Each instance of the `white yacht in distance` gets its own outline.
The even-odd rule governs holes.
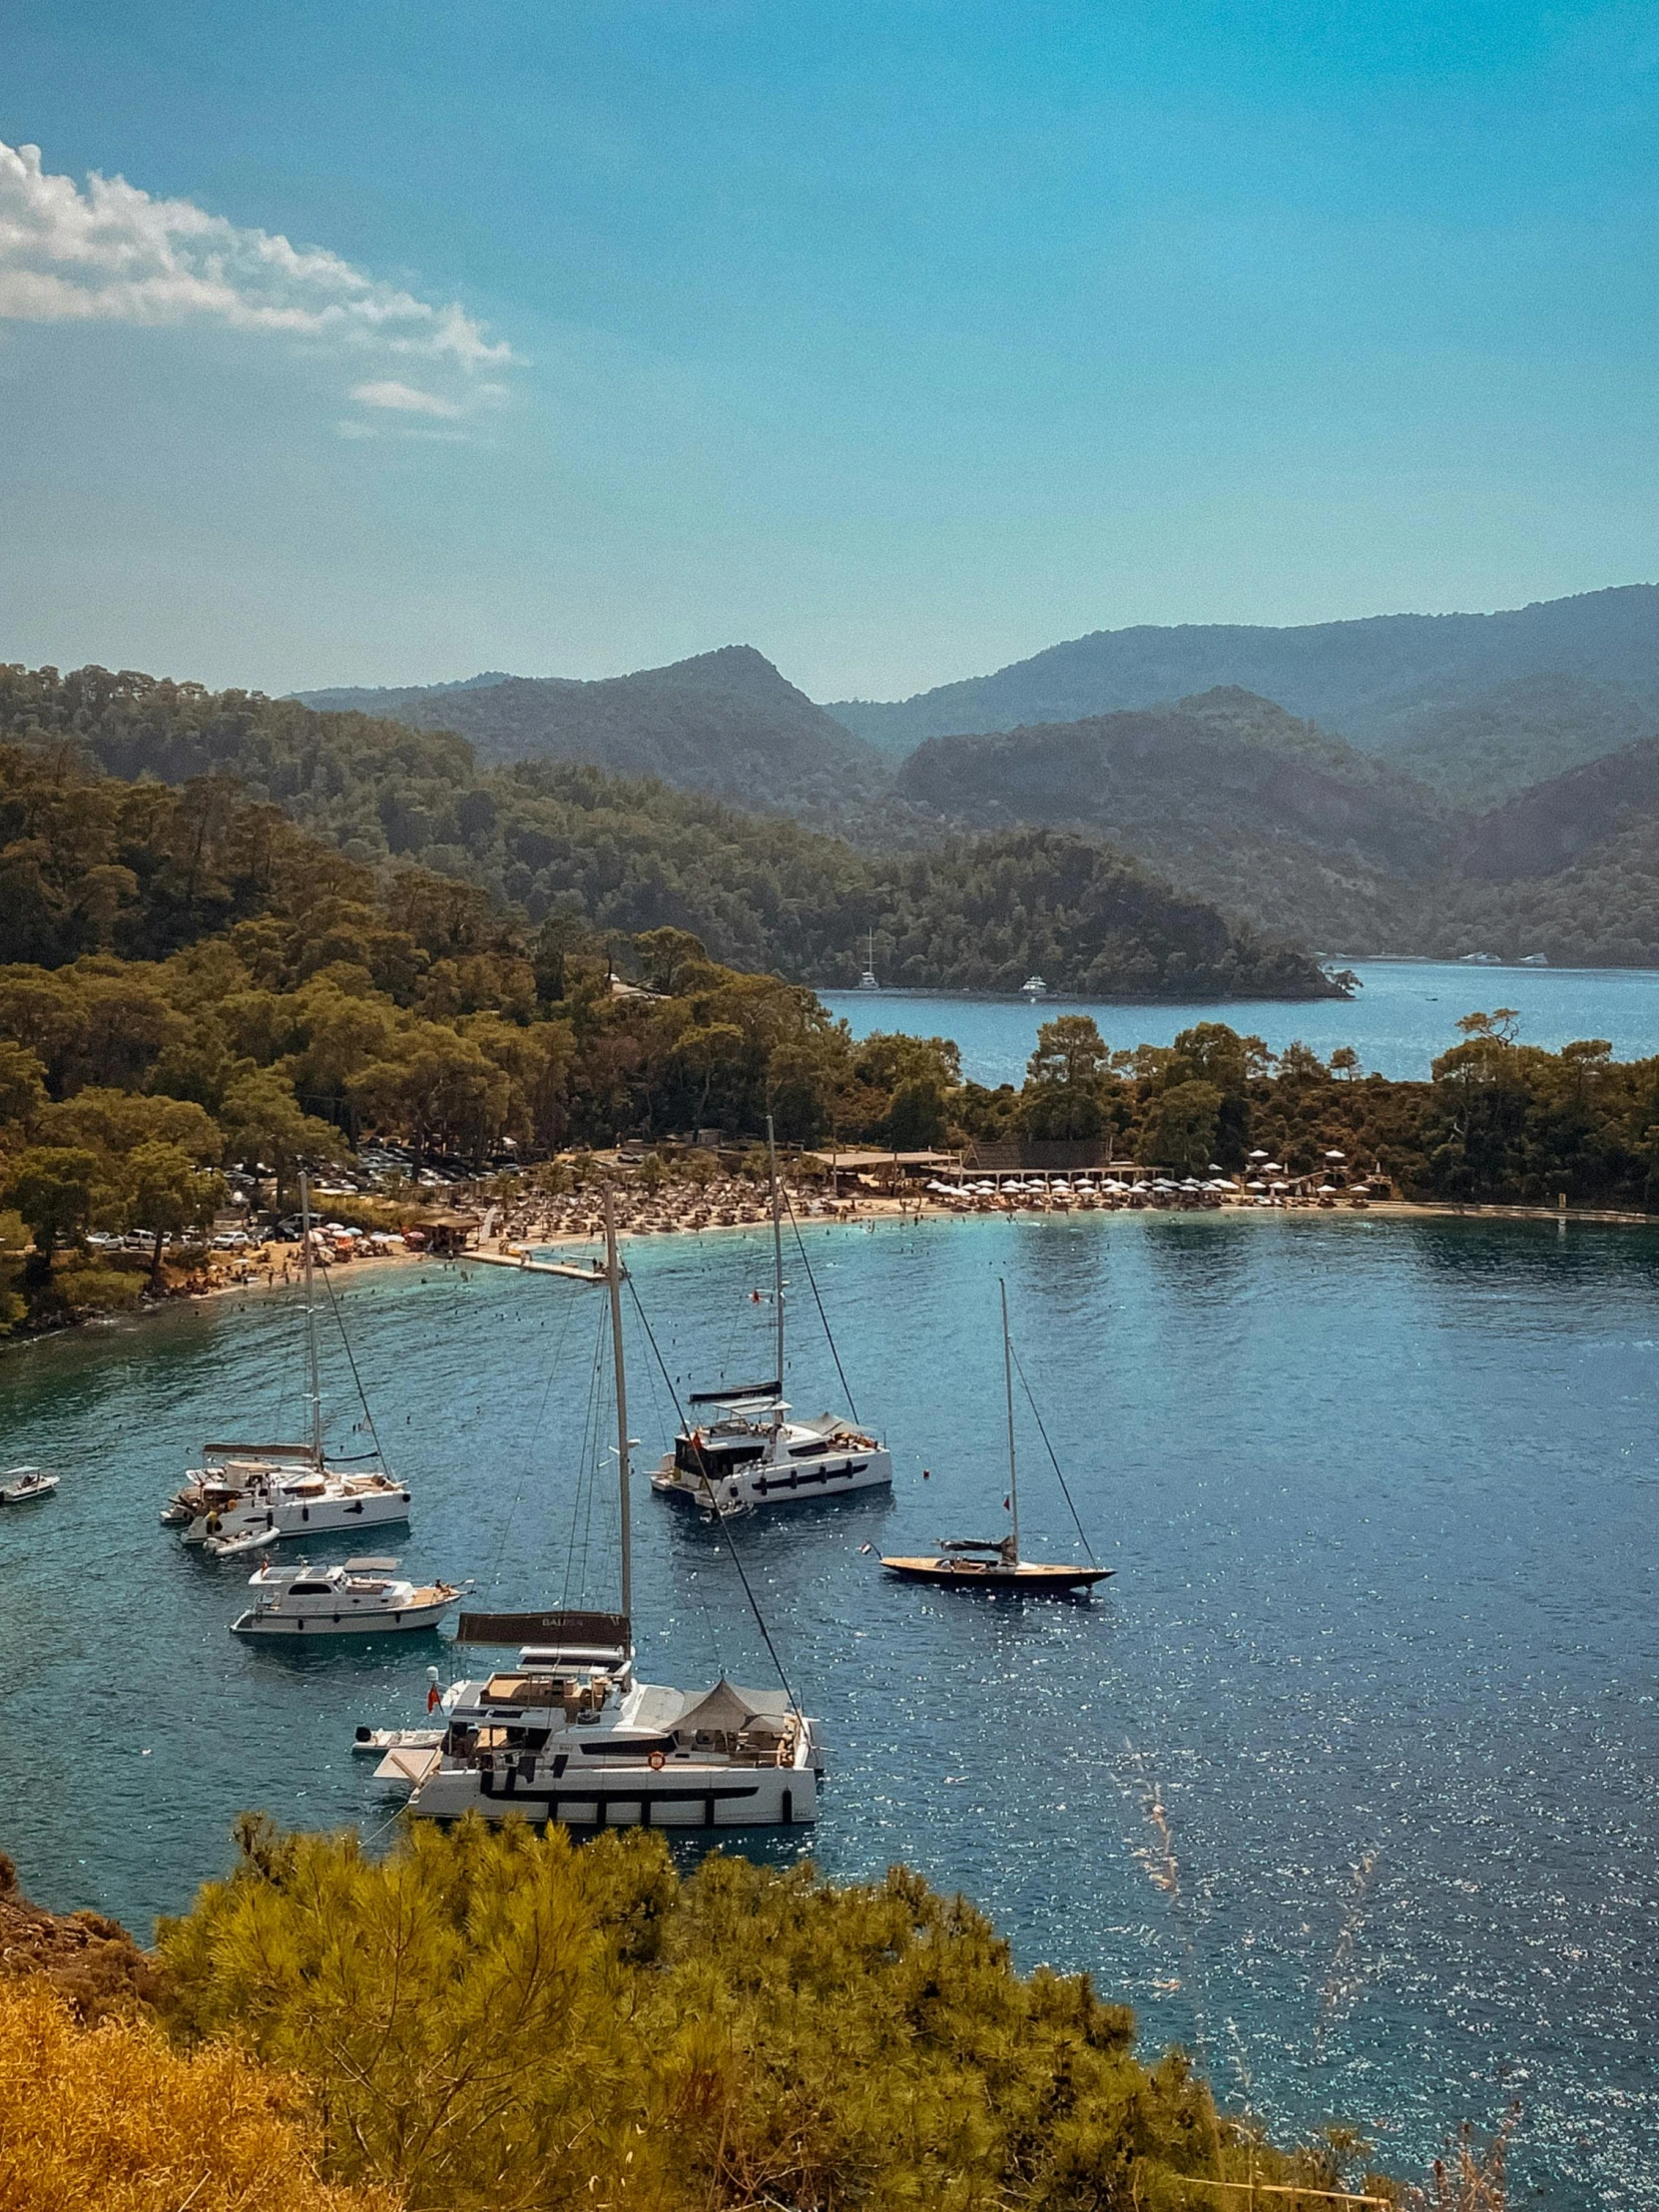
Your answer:
[[[1048,986],[1039,973],[1029,976],[1021,987],[1021,995],[1029,1002],[1033,1003],[1048,996]]]
[[[817,1501],[892,1484],[892,1461],[887,1447],[858,1424],[830,1412],[809,1419],[793,1419],[785,1396],[785,1289],[782,1258],[782,1202],[772,1125],[769,1121],[774,1247],[775,1376],[761,1382],[691,1393],[692,1417],[650,1478],[654,1492],[675,1502],[725,1515],[771,1505]],[[700,1407],[715,1408],[711,1415],[699,1417]]]
[[[821,1762],[816,1728],[787,1690],[769,1693],[737,1689],[724,1679],[703,1693],[640,1682],[635,1676],[631,1615],[630,1450],[613,1197],[607,1187],[605,1214],[620,1477],[621,1611],[460,1616],[457,1641],[518,1648],[517,1664],[453,1686],[439,1701],[447,1721],[438,1745],[395,1743],[376,1767],[376,1779],[407,1786],[410,1813],[449,1822],[473,1811],[493,1820],[516,1816],[581,1826],[718,1828],[803,1825],[815,1821]]]
[[[875,991],[881,988],[873,967],[873,930],[868,933],[865,967],[860,975],[858,987],[860,990]]]
[[[461,1587],[440,1582],[422,1586],[395,1577],[398,1559],[366,1557],[325,1568],[264,1566],[249,1579],[255,1603],[232,1624],[232,1632],[243,1636],[277,1637],[415,1633],[434,1630],[463,1593]]]
[[[164,1525],[177,1526],[186,1545],[210,1544],[221,1550],[249,1549],[262,1535],[269,1540],[338,1531],[357,1533],[369,1527],[408,1521],[409,1489],[377,1461],[345,1467],[328,1464],[324,1450],[307,1178],[301,1174],[302,1258],[310,1435],[304,1442],[268,1444],[216,1443],[206,1445],[202,1465],[191,1472],[160,1515]]]

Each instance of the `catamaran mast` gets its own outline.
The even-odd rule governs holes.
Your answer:
[[[310,1447],[314,1465],[319,1472],[323,1465],[322,1415],[319,1379],[317,1336],[313,1292],[311,1221],[307,1172],[301,1167],[299,1178],[302,1228],[301,1247],[308,1372],[308,1399],[310,1410]]]
[[[1011,1348],[1008,1324],[1005,1280],[999,1280],[1004,1351],[1010,1507],[1012,1516],[1012,1537],[1015,1562],[1019,1556],[1019,1533],[1017,1491],[1017,1477]]]
[[[769,1114],[767,1123],[775,1254],[776,1371],[780,1395],[783,1391],[785,1368],[785,1317],[782,1251],[782,1202],[777,1161],[773,1117]]]
[[[621,1275],[615,1226],[614,1193],[611,1184],[606,1182],[604,1198],[607,1273],[609,1285],[618,1431],[620,1502],[621,1610],[631,1627],[631,1564],[630,1455],[622,1324]]]

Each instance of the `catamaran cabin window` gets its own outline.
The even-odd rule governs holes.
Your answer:
[[[719,1475],[734,1466],[759,1460],[765,1456],[765,1444],[761,1442],[716,1446],[706,1441],[701,1448],[689,1439],[682,1437],[676,1443],[676,1464],[680,1471],[696,1475],[707,1473],[712,1476]]]

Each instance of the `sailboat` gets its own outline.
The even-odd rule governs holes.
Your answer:
[[[875,991],[881,988],[874,970],[873,959],[873,930],[868,931],[865,966],[860,976],[858,986],[860,990]]]
[[[891,1452],[856,1423],[828,1411],[814,1419],[792,1419],[784,1395],[786,1311],[782,1251],[782,1191],[778,1173],[773,1121],[768,1117],[768,1138],[774,1253],[774,1375],[763,1382],[690,1393],[693,1421],[683,1428],[651,1477],[653,1492],[672,1501],[725,1515],[769,1505],[816,1501],[892,1484]],[[698,1418],[699,1407],[714,1409]]]
[[[1012,1347],[1008,1324],[1006,1286],[1002,1281],[1000,1289],[1006,1403],[1010,1533],[999,1539],[941,1539],[936,1555],[916,1557],[882,1556],[881,1567],[899,1579],[947,1585],[951,1587],[1039,1595],[1069,1595],[1084,1592],[1116,1571],[1091,1563],[1086,1566],[1056,1564],[1025,1559],[1020,1553]]]
[[[385,1752],[375,1779],[407,1786],[410,1813],[447,1822],[474,1811],[494,1821],[515,1815],[585,1827],[628,1826],[713,1829],[803,1825],[815,1821],[822,1762],[817,1727],[789,1693],[739,1689],[724,1678],[704,1692],[639,1682],[634,1672],[630,1463],[619,1264],[612,1192],[606,1187],[605,1225],[620,1485],[620,1611],[460,1615],[456,1641],[517,1649],[517,1664],[455,1685],[439,1700],[447,1721],[437,1746],[398,1745]]]
[[[363,1529],[408,1520],[410,1490],[378,1463],[344,1468],[328,1464],[324,1449],[308,1182],[301,1171],[301,1243],[309,1428],[305,1441],[274,1444],[210,1443],[204,1447],[203,1464],[192,1471],[161,1513],[163,1524],[180,1527],[183,1542],[230,1556],[284,1537]]]

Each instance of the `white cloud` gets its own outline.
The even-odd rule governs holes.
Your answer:
[[[459,402],[413,386],[396,379],[383,379],[363,382],[352,387],[350,397],[362,405],[401,413],[450,419],[458,418],[464,411]]]
[[[184,200],[159,200],[117,178],[89,174],[84,192],[70,177],[45,174],[39,148],[0,146],[0,317],[43,322],[98,320],[150,325],[214,322],[235,330],[423,358],[455,382],[457,397],[449,398],[388,378],[358,384],[351,396],[369,407],[443,417],[459,416],[474,396],[499,396],[500,386],[477,384],[479,373],[511,364],[513,352],[455,302],[435,303],[370,276],[327,250],[295,247],[282,236],[235,225]]]

